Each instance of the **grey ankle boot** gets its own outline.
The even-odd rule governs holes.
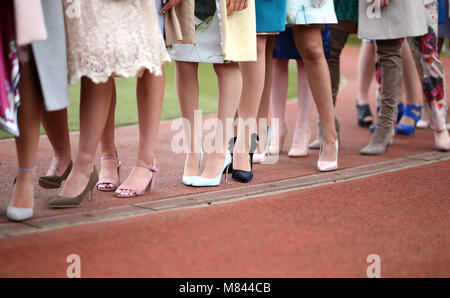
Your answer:
[[[370,143],[359,152],[363,155],[382,155],[387,152],[388,148],[395,133],[393,125],[389,129],[381,128],[377,127],[372,137]]]
[[[318,136],[316,140],[309,144],[309,149],[315,149],[319,150],[323,141],[323,128],[321,124],[320,118],[319,117],[317,126],[318,128]],[[336,117],[335,120],[335,125],[338,137],[338,141],[340,145],[340,123],[338,119]]]

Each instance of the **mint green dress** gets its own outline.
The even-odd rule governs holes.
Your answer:
[[[288,26],[302,25],[321,24],[336,24],[337,22],[333,1],[327,0],[322,7],[314,7],[313,0],[287,0],[287,11],[286,22]]]

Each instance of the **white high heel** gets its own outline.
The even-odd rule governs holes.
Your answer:
[[[13,221],[23,221],[28,219],[32,217],[33,215],[33,208],[24,208],[16,207],[9,205],[7,208],[7,212],[6,214],[7,218]]]
[[[182,178],[182,182],[184,185],[191,186],[193,182],[198,176],[187,176],[183,175]],[[200,150],[201,157],[199,166],[199,170],[200,170],[203,159],[203,152],[204,151]]]
[[[221,170],[217,176],[213,178],[203,178],[199,176],[195,178],[192,184],[192,186],[200,187],[207,186],[216,186],[220,185],[222,175],[225,169],[227,169],[226,173],[225,174],[226,181],[227,183],[228,174],[228,170],[232,160],[230,152],[229,153],[228,149],[225,157],[224,164]]]
[[[319,155],[319,159],[317,163],[317,167],[319,171],[324,172],[333,171],[338,169],[338,158],[339,144],[338,140],[335,141],[336,151],[336,157],[335,161],[331,162],[323,161],[320,160],[322,154],[323,140],[322,142],[320,151]]]
[[[8,205],[6,214],[7,218],[13,221],[23,221],[28,219],[32,217],[33,215],[33,208],[28,208],[14,207],[16,206]],[[37,169],[35,168],[19,168],[20,173],[21,172],[25,172],[29,173],[33,172]],[[16,180],[14,180],[14,185],[16,184]]]
[[[272,128],[269,126],[267,128],[267,138],[265,144],[264,149],[262,153],[254,153],[253,156],[253,164],[260,164],[265,162],[266,158],[267,154],[268,156],[269,148],[270,144],[273,138]]]

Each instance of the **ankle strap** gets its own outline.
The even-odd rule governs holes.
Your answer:
[[[152,172],[159,172],[159,170],[160,169],[156,168],[156,161],[154,161],[154,165],[148,165],[137,163],[134,165],[137,167],[139,167],[147,169]]]
[[[36,169],[36,167],[30,168],[23,168],[19,167],[18,170],[18,171],[23,172],[34,172]]]
[[[101,160],[103,161],[104,160],[118,160],[118,156],[101,156]]]

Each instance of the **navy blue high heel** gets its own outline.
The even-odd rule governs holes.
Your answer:
[[[405,107],[402,101],[401,103],[399,103],[397,107],[398,107],[398,110],[396,122],[397,124],[403,116],[405,111]],[[371,133],[373,133],[374,132],[376,128],[376,124],[373,124],[370,128]],[[377,116],[380,108],[380,107],[377,107]]]
[[[401,123],[397,123],[395,127],[395,129],[396,133],[405,135],[409,136],[414,135],[417,123],[421,118],[422,116],[422,106],[408,105],[407,105],[405,109],[404,114],[403,116],[408,117],[413,119],[415,123],[414,126],[406,125]],[[418,115],[413,112],[414,111],[419,112],[419,114]]]
[[[253,155],[257,148],[257,142],[259,139],[257,135],[256,134],[252,134],[251,139],[251,143],[249,156],[249,160],[251,169],[250,171],[246,171],[233,169],[232,174],[232,179],[239,182],[243,183],[247,183],[251,181],[253,177],[253,171],[252,173],[253,165]]]

